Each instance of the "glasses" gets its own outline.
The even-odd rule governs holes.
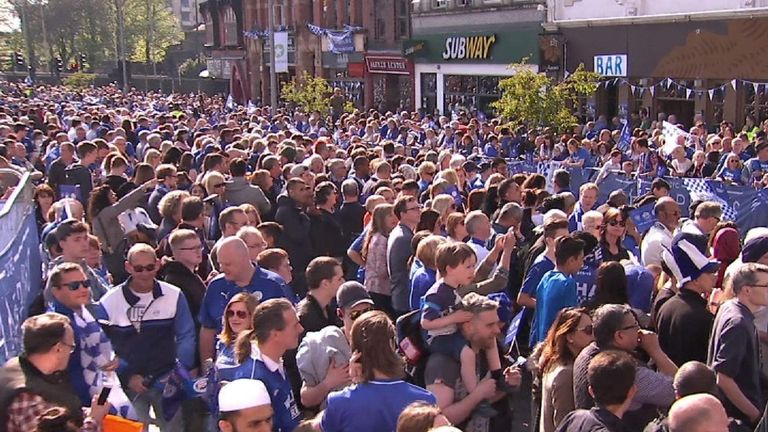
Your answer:
[[[611,226],[617,226],[626,227],[626,222],[623,220],[613,220],[608,222],[608,224]]]
[[[355,311],[350,312],[349,315],[350,320],[354,321],[358,318],[363,314],[372,310],[374,309],[370,308],[367,308],[367,309]]]
[[[231,309],[227,311],[227,318],[231,318],[235,316],[240,319],[245,319],[248,317],[248,313],[246,311],[238,310],[236,311]]]
[[[590,324],[583,327],[580,327],[576,328],[576,330],[582,332],[587,335],[592,335],[593,333],[593,325]]]
[[[753,284],[751,285],[748,286],[759,288],[768,288],[768,284]]]
[[[73,342],[73,344],[69,344],[63,341],[59,341],[61,342],[59,343],[69,348],[69,352],[72,353],[75,351],[76,346]]]
[[[196,244],[198,245],[187,247],[179,248],[180,250],[187,251],[198,251],[203,249],[203,245],[201,244]]]
[[[425,174],[430,176],[434,176],[436,172],[434,171],[425,171]]]
[[[415,210],[420,210],[420,206],[418,206],[414,207],[406,208],[406,212],[409,212]]]
[[[213,185],[213,188],[220,188],[225,186],[225,183],[220,183]]]
[[[144,266],[138,265],[132,266],[135,272],[139,273],[146,272],[150,272],[155,271],[156,267],[156,264],[151,264]]]
[[[79,281],[73,281],[62,285],[66,287],[71,291],[76,291],[82,287],[87,289],[91,287],[91,281],[89,280],[81,280]]]
[[[640,325],[638,323],[634,323],[634,324],[627,326],[623,327],[618,331],[624,331],[634,329],[634,330],[638,330],[640,329]]]

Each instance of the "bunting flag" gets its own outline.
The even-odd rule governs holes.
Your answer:
[[[307,23],[307,27],[311,33],[317,35],[317,36],[321,36],[325,35],[326,31],[327,30],[317,26],[310,23]]]
[[[632,85],[630,85],[631,92],[634,97],[636,90],[636,86]]]
[[[758,90],[759,84],[755,82],[752,83],[754,89],[754,93],[757,94],[758,92]]]
[[[655,86],[651,86],[649,89],[649,91],[652,97],[656,96],[655,95]]]
[[[737,90],[736,89],[737,80],[735,79],[734,78],[731,82],[731,87],[732,85],[733,90]]]
[[[715,89],[712,89],[708,90],[709,99],[712,100],[713,100],[713,96],[714,96]]]
[[[686,88],[686,99],[690,99],[691,93],[692,95],[693,90]]]

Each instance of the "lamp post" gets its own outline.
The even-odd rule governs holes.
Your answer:
[[[123,84],[122,89],[125,94],[128,90],[128,76],[126,66],[125,41],[125,29],[124,31],[125,21],[124,10],[125,0],[114,0],[116,8],[118,25],[118,59],[122,72],[122,78]]]
[[[268,0],[268,6],[269,12],[268,16],[269,20],[269,37],[270,59],[270,98],[271,114],[274,115],[277,107],[277,80],[275,60],[275,8],[274,0]]]

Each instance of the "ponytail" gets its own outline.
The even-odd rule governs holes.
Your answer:
[[[239,333],[236,340],[235,345],[235,356],[238,362],[238,363],[242,364],[251,354],[251,342],[255,337],[255,329],[250,329],[250,330]]]

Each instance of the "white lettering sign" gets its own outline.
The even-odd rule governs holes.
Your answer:
[[[606,77],[610,76],[615,77],[626,77],[628,68],[627,55],[619,54],[621,55],[599,55],[594,57],[594,72]]]

